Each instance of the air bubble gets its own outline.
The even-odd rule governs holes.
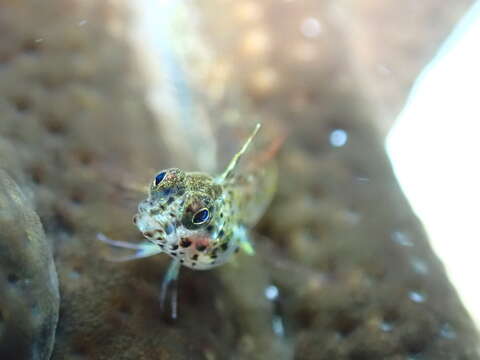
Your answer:
[[[279,316],[274,316],[272,322],[272,328],[274,333],[278,336],[283,337],[285,334],[283,322],[282,318]]]
[[[450,325],[450,324],[447,323],[443,325],[440,331],[440,335],[445,338],[448,339],[452,340],[456,338],[457,336],[456,332],[455,331]]]
[[[418,258],[413,258],[411,261],[411,265],[413,269],[417,274],[424,275],[428,274],[429,268],[428,270],[428,266],[426,262]]]
[[[402,246],[410,247],[414,246],[414,244],[408,235],[403,232],[399,231],[394,231],[393,233],[392,231],[391,237],[392,241]]]
[[[382,331],[386,332],[390,332],[392,331],[394,327],[391,323],[383,321],[379,326]]]
[[[81,276],[80,272],[76,270],[73,270],[68,273],[68,277],[73,280],[76,280],[80,278]]]
[[[266,287],[264,293],[267,299],[271,301],[273,301],[277,299],[279,295],[279,291],[277,287],[273,285],[269,285],[271,286]]]
[[[300,30],[305,37],[313,38],[318,36],[322,32],[322,28],[321,24],[316,18],[310,17],[301,22]]]
[[[330,142],[332,146],[336,147],[340,147],[344,146],[347,142],[348,138],[348,135],[346,131],[341,129],[334,129],[330,134]]]
[[[280,337],[283,337],[285,334],[283,320],[281,314],[281,308],[280,304],[278,300],[279,296],[279,289],[273,284],[266,287],[264,291],[265,297],[272,302],[273,308],[272,325],[272,329],[275,334]]]
[[[370,183],[370,178],[366,177],[357,176],[356,178],[355,176],[355,182],[358,183],[359,183],[363,184]]]
[[[411,301],[418,303],[422,303],[425,302],[426,298],[427,297],[423,294],[419,292],[415,291],[410,291],[408,295]]]
[[[386,66],[382,64],[378,64],[380,65],[377,65],[377,72],[381,75],[386,76],[391,74],[391,69]]]

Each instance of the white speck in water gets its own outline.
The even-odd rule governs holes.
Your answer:
[[[38,38],[34,40],[35,42],[36,43],[40,43],[44,41],[44,39],[42,38]]]
[[[366,177],[359,176],[355,177],[355,179],[356,184],[357,183],[361,183],[365,184],[366,183],[370,183],[370,178]]]
[[[408,235],[403,232],[399,231],[393,231],[391,235],[391,239],[396,243],[402,246],[412,247],[414,244]]]
[[[284,335],[284,327],[282,319],[280,316],[274,316],[272,322],[272,326],[274,333],[278,336],[283,337]]]
[[[394,328],[392,324],[388,322],[383,321],[379,326],[382,331],[387,332],[391,332],[393,329]]]
[[[377,72],[381,75],[386,76],[391,74],[391,70],[386,66],[382,64],[378,64],[380,65],[377,65]]]
[[[348,135],[346,131],[342,129],[334,129],[330,134],[330,142],[332,146],[337,147],[341,147],[345,145],[346,144],[348,139]]]
[[[416,354],[415,355],[411,355],[407,356],[406,360],[421,360],[424,359],[420,356],[422,355]]]
[[[301,31],[304,36],[311,38],[317,37],[322,31],[322,27],[320,22],[315,18],[311,17],[309,17],[302,21],[300,28]]]
[[[72,271],[68,273],[68,277],[72,279],[79,279],[80,277],[80,273],[78,271],[72,270]]]
[[[266,287],[264,292],[267,299],[273,301],[277,299],[279,295],[279,291],[277,287],[273,285],[269,285],[271,286]]]
[[[87,24],[87,20],[82,20],[77,23],[79,27],[80,26],[85,26],[83,25]]]
[[[284,328],[283,321],[280,315],[276,314],[277,315],[273,315],[272,322],[272,328],[274,333],[278,336],[283,337],[284,335]],[[274,285],[270,285],[265,288],[264,293],[266,298],[272,302],[277,300],[279,296],[279,289]]]
[[[410,291],[408,295],[411,301],[418,303],[422,303],[425,302],[426,298],[427,297],[423,294],[419,292],[415,291]]]
[[[418,258],[412,258],[412,259],[410,262],[412,267],[415,272],[421,275],[425,275],[428,274],[428,267],[427,263],[423,260]]]
[[[355,225],[359,224],[362,217],[359,213],[352,210],[347,210],[342,213],[344,219],[347,223],[351,225]]]
[[[456,338],[457,336],[457,335],[454,329],[447,323],[445,323],[442,327],[440,331],[441,336],[448,339],[452,340]]]

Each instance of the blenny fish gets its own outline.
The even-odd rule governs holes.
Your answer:
[[[249,235],[249,231],[263,214],[274,193],[277,174],[271,166],[263,164],[239,170],[239,161],[247,150],[260,128],[258,124],[239,152],[235,154],[224,172],[216,176],[198,172],[186,172],[177,168],[162,170],[155,175],[148,191],[148,197],[138,205],[138,211],[132,220],[148,241],[140,244],[111,240],[102,234],[98,234],[98,239],[114,246],[136,250],[135,254],[117,260],[122,261],[142,258],[162,253],[169,255],[172,259],[162,284],[160,302],[163,310],[168,287],[178,279],[179,270],[182,265],[195,270],[208,270],[226,263],[240,248],[250,255],[255,254]],[[175,285],[171,298],[171,318],[177,318],[176,300],[177,294]]]

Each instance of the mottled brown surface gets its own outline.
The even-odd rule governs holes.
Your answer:
[[[0,359],[26,359],[45,360],[49,359],[53,349],[60,301],[57,275],[50,248],[39,219],[32,206],[31,199],[24,195],[18,186],[4,170],[0,169],[0,313]]]
[[[192,87],[204,95],[200,100],[209,111],[210,121],[223,130],[241,126],[249,129],[258,118],[266,124],[262,141],[273,141],[276,126],[288,135],[279,157],[280,182],[278,195],[258,229],[258,257],[239,256],[236,263],[209,272],[182,271],[179,292],[179,322],[164,321],[158,306],[158,288],[168,260],[166,255],[127,264],[107,263],[105,246],[94,239],[99,230],[116,239],[136,241],[140,237],[131,222],[133,207],[124,201],[128,193],[117,185],[125,179],[148,179],[152,169],[177,165],[175,152],[168,150],[153,118],[145,103],[144,79],[134,71],[131,49],[118,29],[124,15],[105,5],[86,6],[82,1],[0,1],[0,135],[17,150],[15,156],[0,156],[1,161],[27,193],[33,193],[36,206],[54,250],[61,291],[61,310],[53,359],[467,359],[476,359],[477,334],[427,242],[423,229],[407,204],[393,176],[375,125],[384,103],[392,117],[406,96],[406,88],[468,2],[423,2],[416,18],[394,1],[370,3],[363,8],[360,2],[342,2],[343,13],[321,1],[229,1],[193,2],[191,12],[200,14],[201,46],[211,51],[211,71],[199,71],[195,61],[188,62]],[[369,89],[377,51],[383,65],[402,68],[401,82],[391,76]],[[404,48],[392,40],[388,48],[375,45],[384,12],[397,21],[389,22],[381,38],[402,32]],[[303,19],[313,16],[321,21],[322,31],[318,37],[308,39],[298,30]],[[349,135],[346,145],[335,149],[328,141],[332,129],[344,129]],[[236,141],[219,140],[220,159],[228,158],[237,149]],[[272,304],[262,293],[273,282],[280,290],[280,299]],[[282,318],[286,333],[283,339],[272,332],[272,322],[277,315]],[[445,15],[434,30],[426,19],[435,12]],[[414,42],[420,53],[402,51]],[[382,97],[381,87],[394,88]],[[396,59],[395,66],[386,63],[388,57]]]

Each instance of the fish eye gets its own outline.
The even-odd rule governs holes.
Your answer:
[[[154,185],[157,186],[163,181],[166,175],[166,171],[161,171],[163,172],[158,173],[155,178],[154,181]]]
[[[203,208],[198,211],[195,214],[192,219],[193,224],[198,225],[205,223],[209,218],[209,211],[207,208]]]

